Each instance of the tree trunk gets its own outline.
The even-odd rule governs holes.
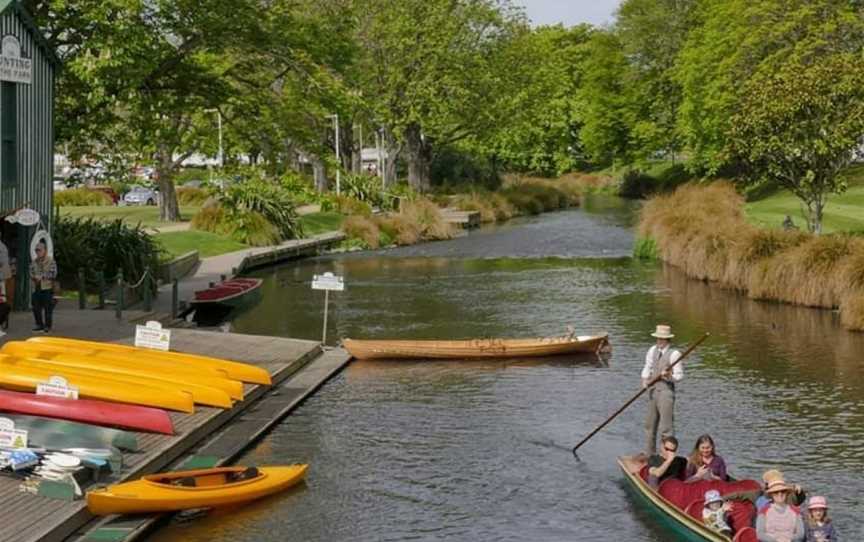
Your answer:
[[[431,145],[426,138],[423,137],[420,126],[415,123],[411,123],[407,128],[405,132],[405,143],[408,156],[408,180],[410,185],[417,191],[424,192],[431,188],[431,156],[432,152]]]
[[[317,156],[313,155],[309,155],[309,159],[312,165],[315,189],[320,193],[324,193],[329,191],[329,181],[326,175],[326,168],[324,162]]]
[[[178,222],[181,220],[178,202],[173,180],[174,167],[172,153],[169,149],[163,147],[157,151],[156,156],[158,179],[158,184],[160,195],[159,201],[160,211],[160,220],[165,221]]]

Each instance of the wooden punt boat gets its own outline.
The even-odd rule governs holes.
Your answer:
[[[753,504],[746,501],[733,501],[733,509],[730,513],[730,524],[735,532],[734,539],[712,530],[703,524],[701,515],[704,504],[703,495],[709,489],[716,489],[724,495],[733,492],[759,491],[760,484],[752,479],[733,482],[707,481],[686,484],[677,480],[665,480],[657,490],[647,483],[643,477],[646,466],[645,455],[618,457],[618,463],[624,474],[629,486],[637,497],[661,522],[666,527],[675,533],[677,539],[693,542],[758,542],[755,529],[752,528],[752,520],[755,514]]]
[[[162,376],[142,376],[130,374],[122,374],[105,369],[96,369],[73,366],[57,361],[15,357],[0,353],[0,371],[9,366],[13,366],[17,368],[26,367],[52,372],[57,375],[66,377],[74,384],[76,378],[80,376],[104,379],[127,383],[131,385],[142,385],[168,391],[178,391],[190,395],[194,403],[220,408],[231,408],[233,404],[228,394],[221,390],[193,383],[173,381]]]
[[[87,492],[87,505],[90,512],[97,515],[166,512],[197,508],[221,507],[258,499],[286,489],[300,482],[304,477],[308,465],[301,464],[289,466],[274,466],[253,468],[237,467],[228,467],[166,473],[145,476],[138,480]]]
[[[153,364],[141,365],[114,359],[108,356],[97,356],[74,352],[54,345],[23,341],[9,341],[0,348],[0,353],[20,358],[44,361],[75,368],[91,369],[164,380],[214,388],[224,391],[232,399],[240,401],[243,397],[243,386],[241,382],[229,379],[223,374],[205,371],[190,367],[183,367],[171,362],[154,362]]]
[[[29,338],[27,342],[61,345],[71,350],[102,356],[110,355],[114,359],[121,360],[141,365],[150,363],[150,361],[168,361],[188,367],[194,367],[224,372],[227,377],[238,381],[267,385],[271,384],[270,374],[263,368],[248,364],[199,355],[176,352],[166,352],[118,344],[65,338],[50,336],[39,336]]]
[[[206,306],[221,306],[235,308],[248,304],[255,299],[256,294],[260,299],[260,290],[263,280],[255,278],[234,278],[220,282],[204,290],[195,291],[193,300],[189,303],[198,308]]]
[[[74,400],[12,391],[0,390],[0,417],[4,416],[3,412],[8,412],[68,420],[97,425],[166,434],[173,434],[173,425],[169,415],[164,410],[136,405],[129,405],[95,400],[81,399]]]
[[[538,357],[586,353],[597,353],[608,344],[608,333],[590,336],[538,338],[528,339],[481,339],[440,341],[436,340],[366,340],[344,339],[342,343],[345,349],[356,359],[457,359]]]
[[[189,413],[195,413],[192,395],[176,390],[163,389],[111,379],[89,376],[67,374],[64,370],[50,370],[15,364],[15,358],[9,358],[8,362],[3,363],[0,372],[0,388],[22,391],[35,391],[39,384],[47,382],[53,376],[62,376],[79,389],[79,398],[98,399],[115,402],[148,406]]]
[[[120,449],[134,452],[139,450],[136,434],[130,432],[81,423],[34,416],[14,414],[3,414],[2,417],[12,420],[16,429],[26,430],[28,434],[28,445],[55,449],[78,448],[91,448],[98,449],[112,446]]]

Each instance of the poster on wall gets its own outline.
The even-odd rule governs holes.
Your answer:
[[[21,49],[19,40],[14,35],[5,35],[0,43],[0,80],[27,84],[31,84],[32,80],[32,60],[21,56]]]

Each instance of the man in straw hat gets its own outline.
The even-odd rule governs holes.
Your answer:
[[[649,349],[646,355],[645,362],[641,375],[643,388],[647,386],[655,378],[661,375],[661,379],[648,391],[649,401],[645,427],[647,440],[646,453],[650,456],[655,456],[658,428],[662,436],[674,436],[674,415],[675,389],[676,383],[683,379],[683,368],[681,363],[669,368],[682,356],[679,351],[671,347],[671,340],[674,336],[669,325],[656,325],[656,330],[651,335],[657,339],[656,344]]]
[[[787,497],[793,489],[781,478],[776,478],[768,482],[765,493],[772,500],[769,505],[759,510],[756,523],[757,538],[761,542],[803,542],[805,535],[804,526],[801,515],[797,507],[787,504]]]

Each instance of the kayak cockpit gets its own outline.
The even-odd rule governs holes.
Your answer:
[[[173,488],[210,488],[224,486],[229,486],[261,479],[266,475],[255,467],[228,467],[224,468],[210,469],[199,471],[188,471],[180,473],[169,473],[147,476],[143,478],[150,483]]]

